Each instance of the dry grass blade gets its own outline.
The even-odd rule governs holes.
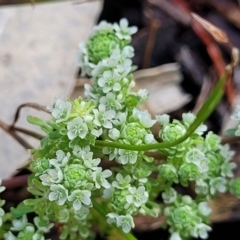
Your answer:
[[[201,24],[201,26],[205,28],[217,42],[221,43],[230,44],[230,42],[225,32],[224,32],[220,29],[209,22],[202,18],[198,15],[194,13],[190,14],[192,15],[193,19],[197,21],[197,22]]]

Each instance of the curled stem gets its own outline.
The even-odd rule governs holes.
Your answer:
[[[224,93],[224,86],[227,80],[228,75],[229,77],[229,72],[226,70],[223,75],[219,80],[215,87],[202,107],[198,113],[195,120],[194,121],[189,127],[186,133],[181,137],[175,141],[173,142],[162,142],[154,144],[138,145],[139,146],[132,145],[128,145],[120,143],[114,142],[109,142],[98,140],[96,140],[96,146],[115,148],[131,150],[138,151],[148,151],[156,149],[160,149],[173,147],[181,143],[187,139],[211,114],[220,101]]]

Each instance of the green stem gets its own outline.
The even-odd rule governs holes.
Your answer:
[[[92,200],[92,203],[95,210],[102,215],[103,218],[106,218],[107,213],[104,210],[95,200]],[[114,225],[113,225],[119,232],[122,235],[127,239],[125,240],[138,240],[130,233],[126,233],[122,231],[122,230],[118,228]]]
[[[96,140],[96,144],[97,146],[114,148],[130,150],[139,151],[148,151],[156,149],[169,148],[177,145],[181,143],[187,139],[210,115],[213,111],[220,101],[224,93],[224,85],[225,85],[228,74],[226,71],[225,72],[218,82],[208,98],[198,113],[195,120],[189,127],[186,133],[181,137],[175,141],[173,142],[162,142],[154,144],[138,145],[139,146],[132,145],[128,145],[120,143],[114,142],[109,142],[98,140]]]

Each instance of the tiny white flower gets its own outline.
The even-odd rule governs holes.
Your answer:
[[[237,164],[233,162],[225,161],[224,162],[221,167],[221,175],[224,177],[228,177],[232,178],[234,176],[233,172],[233,168],[234,170],[237,166]]]
[[[54,103],[52,107],[48,107],[47,110],[48,108],[51,112],[54,118],[56,119],[56,123],[62,122],[68,119],[68,118],[70,114],[72,105],[69,101],[65,101],[61,99],[57,98],[56,97]]]
[[[120,82],[119,84],[120,79],[120,75],[118,74],[117,70],[113,70],[115,71],[105,71],[102,76],[102,77],[99,78],[97,82],[98,82],[98,85],[103,89],[101,90],[105,93],[107,93],[113,90],[114,91],[120,91],[121,87]]]
[[[132,216],[129,214],[125,215],[127,216],[122,215],[118,217],[117,218],[117,226],[122,228],[122,230],[126,233],[130,232],[131,229],[135,227],[135,224],[134,224]]]
[[[120,136],[120,131],[118,129],[114,128],[110,129],[108,132],[108,136],[113,140],[118,140]]]
[[[103,172],[101,167],[99,167],[95,170],[97,171],[94,171],[92,175],[93,179],[93,180],[95,183],[96,188],[100,189],[102,185],[105,188],[110,188],[111,186],[107,180],[105,179],[111,176],[112,174],[113,173],[109,170],[104,170]]]
[[[100,110],[94,109],[93,111],[95,118],[93,122],[98,126],[103,126],[104,128],[108,128],[108,129],[112,128],[112,121],[115,116],[116,116],[116,112],[112,110],[106,110],[106,106],[100,104],[98,109]]]
[[[66,154],[61,150],[57,150],[56,155],[56,159],[53,159],[49,160],[50,164],[56,167],[62,167],[66,165],[70,157],[70,153],[66,153]]]
[[[175,202],[177,198],[177,193],[173,188],[169,188],[169,189],[162,193],[162,196],[164,203],[169,204]]]
[[[196,238],[200,237],[202,239],[207,239],[208,237],[208,232],[212,230],[213,229],[209,226],[203,223],[198,223],[194,228],[192,232],[192,236]]]
[[[131,177],[128,175],[127,174],[124,178],[122,175],[123,174],[118,173],[116,176],[116,181],[113,181],[112,186],[120,189],[123,189],[128,187],[131,181]]]
[[[117,222],[117,220],[119,216],[117,213],[109,213],[106,215],[107,219],[107,223],[110,224],[116,224]]]
[[[139,96],[142,100],[146,100],[148,98],[149,94],[149,92],[145,89],[141,89],[137,92],[137,96]]]
[[[86,154],[88,154],[90,151],[90,146],[82,147],[75,145],[73,149],[73,153],[76,157],[81,158]]]
[[[126,18],[122,18],[124,19],[121,19],[119,25],[116,23],[113,25],[114,30],[116,31],[116,35],[119,39],[124,40],[131,40],[131,35],[137,32],[137,27],[133,26],[134,27],[128,27],[128,20]]]
[[[105,95],[107,96],[102,96],[99,101],[100,105],[101,105],[101,104],[106,106],[106,110],[119,110],[123,107],[122,106],[120,102],[117,98],[117,97],[118,96],[113,93],[109,92]]]
[[[91,205],[91,192],[88,190],[74,190],[68,198],[69,201],[73,202],[73,207],[75,210],[79,210],[82,206],[82,203],[88,206]]]
[[[43,185],[46,186],[50,186],[54,183],[60,183],[63,179],[63,175],[62,170],[58,167],[54,168],[56,169],[47,169],[44,174],[40,175],[40,177],[39,177],[42,182]]]
[[[155,116],[156,120],[160,125],[164,125],[169,123],[170,121],[170,116],[166,114],[161,114],[163,115],[157,115]]]
[[[77,137],[81,137],[79,138],[84,139],[86,136],[88,132],[88,127],[84,121],[83,123],[83,119],[79,117],[76,118],[72,120],[72,121],[68,123],[67,128],[68,132],[67,134],[69,139],[72,140]]]
[[[188,126],[193,123],[193,122],[196,118],[196,116],[192,113],[188,112],[190,113],[183,113],[182,115],[182,119],[185,125],[186,124]]]
[[[200,202],[198,205],[198,209],[201,214],[205,216],[208,216],[212,211],[207,202]]]
[[[99,164],[101,161],[101,159],[99,158],[93,158],[93,154],[94,153],[90,152],[88,153],[84,155],[83,155],[82,159],[83,157],[84,164],[85,166],[93,170],[96,169],[96,168]]]
[[[138,156],[138,152],[136,151],[121,149],[118,150],[119,155],[117,159],[118,162],[124,165],[129,163],[132,164],[136,163]]]
[[[217,191],[222,193],[226,192],[227,188],[226,189],[227,180],[225,178],[221,177],[218,177],[211,179],[209,185],[210,183],[210,191],[213,196]]]
[[[137,109],[133,109],[133,116],[134,116],[138,119],[140,123],[143,127],[148,128],[152,127],[156,122],[156,120],[152,120],[150,115],[147,110],[142,111]]]
[[[28,220],[26,214],[25,214],[19,219],[13,219],[12,222],[12,227],[9,229],[12,231],[20,231],[24,229],[27,225],[28,224]]]
[[[130,187],[129,189],[130,195],[127,195],[126,198],[127,202],[134,205],[135,207],[139,207],[147,202],[148,198],[148,192],[145,191],[145,187],[143,186],[141,186],[137,188],[135,187]]]
[[[59,184],[52,184],[50,188],[52,192],[50,192],[48,197],[50,201],[58,201],[58,203],[59,205],[63,205],[67,200],[68,194],[68,190],[64,188],[65,187]]]

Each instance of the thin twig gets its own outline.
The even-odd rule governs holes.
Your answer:
[[[142,67],[145,68],[149,67],[150,65],[153,50],[156,40],[156,38],[157,32],[160,26],[160,24],[159,20],[155,19],[153,19],[150,24],[150,28],[149,35],[146,46],[146,48],[143,61]]]
[[[222,137],[221,143],[224,144],[229,144],[233,143],[240,142],[240,137],[234,136],[230,136],[232,137]]]
[[[20,144],[26,149],[32,149],[33,147],[29,144],[17,134],[16,134],[14,130],[11,130],[13,129],[2,121],[0,119],[0,128],[1,128],[7,133],[11,136]]]
[[[19,127],[14,127],[16,126],[12,127],[11,126],[11,130],[17,131],[25,134],[37,139],[41,140],[45,137],[42,135],[37,133],[30,130]]]
[[[15,112],[14,120],[10,127],[11,128],[13,128],[17,121],[18,121],[21,109],[27,107],[34,108],[34,109],[48,113],[50,113],[46,108],[45,106],[35,103],[31,103],[31,102],[29,103],[21,104],[17,109],[16,114]]]

